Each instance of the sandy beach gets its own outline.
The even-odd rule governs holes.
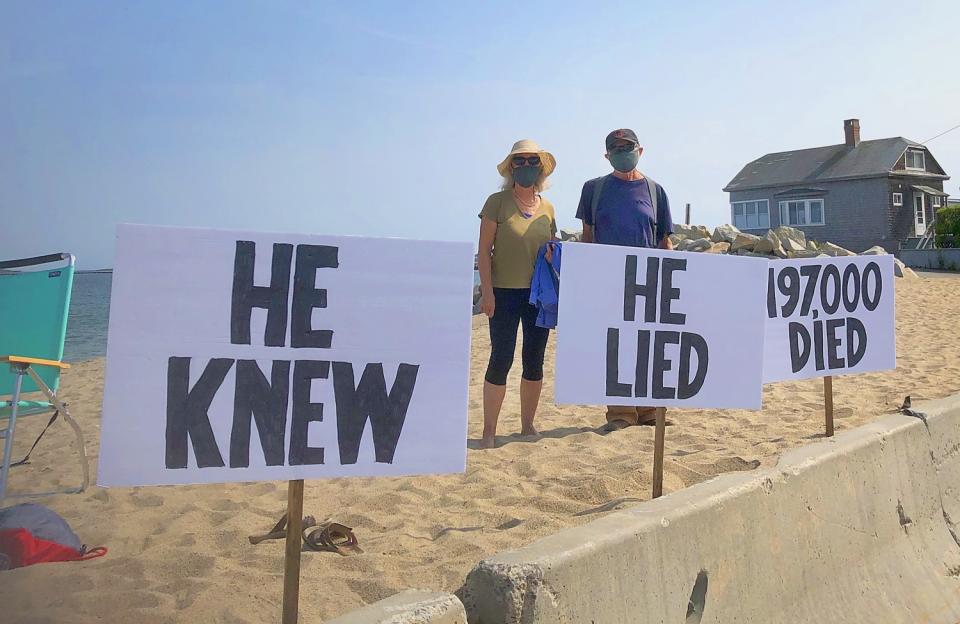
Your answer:
[[[548,350],[543,401],[536,422],[542,434],[538,439],[517,437],[519,365],[514,367],[499,429],[498,448],[486,452],[476,448],[482,425],[481,386],[489,349],[485,317],[474,317],[468,463],[466,474],[440,477],[307,481],[304,512],[320,518],[331,517],[354,528],[365,554],[349,557],[307,551],[302,563],[301,614],[327,619],[410,587],[456,591],[475,562],[498,551],[518,547],[568,526],[586,523],[615,508],[649,498],[654,429],[640,426],[601,436],[602,407],[553,405],[553,337]],[[283,542],[249,545],[247,535],[266,532],[285,511],[286,482],[268,483],[117,489],[90,488],[86,493],[39,500],[63,515],[86,544],[108,546],[108,556],[85,563],[44,564],[3,573],[0,580],[2,622],[275,622],[280,614]],[[764,410],[670,410],[666,441],[665,492],[675,491],[719,474],[774,464],[782,452],[823,436],[822,380],[773,384],[764,388]],[[907,394],[916,402],[960,392],[960,352],[955,347],[960,307],[960,278],[897,279],[897,370],[835,379],[836,429],[850,429],[896,409]],[[11,470],[10,492],[70,485],[79,476],[69,428],[58,422],[35,450],[31,464]],[[97,460],[104,363],[100,358],[75,365],[64,376],[64,395],[85,433],[94,474]],[[15,460],[23,455],[47,419],[24,420],[16,431]]]

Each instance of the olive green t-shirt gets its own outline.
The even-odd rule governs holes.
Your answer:
[[[494,221],[498,224],[492,252],[492,286],[498,288],[529,288],[539,248],[554,237],[557,230],[554,209],[551,203],[542,196],[535,213],[528,218],[519,210],[511,189],[491,194],[478,216]]]

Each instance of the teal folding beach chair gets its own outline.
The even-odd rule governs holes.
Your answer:
[[[52,413],[47,428],[61,415],[74,430],[82,466],[82,486],[58,491],[21,494],[15,496],[37,496],[83,491],[89,483],[89,471],[82,431],[57,395],[61,371],[70,367],[62,361],[75,260],[71,254],[53,254],[47,256],[0,262],[0,437],[3,441],[3,455],[0,470],[0,504],[5,497],[8,475],[11,465],[15,427],[19,418]],[[23,400],[22,395],[33,392],[42,393],[41,400]]]

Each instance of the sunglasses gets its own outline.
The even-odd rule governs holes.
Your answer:
[[[637,150],[638,145],[630,143],[632,144],[623,144],[615,145],[610,149],[610,153],[628,153]]]
[[[513,166],[518,167],[526,165],[535,166],[541,166],[541,158],[536,155],[533,156],[526,157],[520,156],[514,156],[511,161]]]

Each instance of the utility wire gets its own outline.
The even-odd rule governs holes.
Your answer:
[[[948,133],[960,128],[960,124],[959,124],[931,138],[920,143],[925,144]]]

